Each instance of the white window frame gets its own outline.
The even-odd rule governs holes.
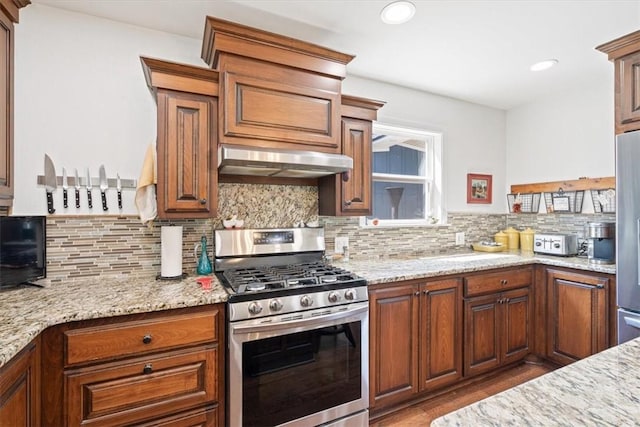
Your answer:
[[[425,189],[425,218],[419,219],[377,219],[377,224],[374,224],[374,218],[361,217],[360,222],[362,226],[380,227],[417,226],[438,226],[446,223],[446,216],[444,212],[444,207],[442,185],[442,142],[443,136],[441,132],[429,131],[373,122],[373,134],[397,135],[425,141],[425,149],[427,162],[424,169],[424,176],[416,175],[404,175],[375,173],[372,166],[372,181],[379,181],[409,183],[423,184]]]

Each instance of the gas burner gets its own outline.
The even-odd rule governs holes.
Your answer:
[[[320,278],[321,282],[326,283],[333,283],[337,282],[338,279],[337,276],[321,276]]]
[[[260,291],[266,289],[266,284],[264,283],[257,282],[253,282],[248,284],[247,284],[245,289],[248,291]]]

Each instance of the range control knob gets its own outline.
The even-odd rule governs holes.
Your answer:
[[[269,308],[270,310],[275,312],[279,311],[283,308],[283,304],[280,299],[272,299],[269,304]]]
[[[313,300],[307,295],[303,295],[300,299],[300,303],[302,307],[309,307],[313,305]]]
[[[355,300],[357,296],[355,289],[347,289],[345,292],[345,299],[350,300]]]
[[[330,303],[335,303],[339,301],[340,297],[337,292],[333,291],[329,293],[327,298]]]
[[[261,305],[259,303],[255,302],[251,302],[248,306],[248,310],[250,314],[255,315],[259,314],[261,313],[263,309]]]

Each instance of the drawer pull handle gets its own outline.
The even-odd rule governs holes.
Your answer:
[[[151,363],[147,363],[144,367],[143,369],[143,373],[146,374],[151,374],[153,371],[152,365]]]
[[[151,343],[152,339],[152,336],[149,334],[148,334],[143,337],[142,341],[144,344],[148,344]]]

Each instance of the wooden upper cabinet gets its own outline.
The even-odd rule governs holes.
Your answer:
[[[640,31],[637,31],[596,47],[596,49],[607,54],[609,59],[614,62],[615,68],[615,130],[616,134],[640,129]]]
[[[346,73],[346,64],[352,60],[352,56],[294,39],[215,18],[209,16],[206,21],[202,52],[202,57],[210,67],[219,71],[221,76],[219,123],[219,143],[225,144],[261,146],[282,149],[294,149],[335,153],[341,153],[340,111],[341,85]]]
[[[0,211],[4,211],[12,206],[14,190],[14,160],[13,156],[14,148],[13,133],[14,105],[14,23],[18,22],[19,9],[30,4],[30,0],[0,0],[0,102],[3,107],[0,114]]]
[[[155,95],[158,107],[157,126],[157,181],[158,217],[163,218],[203,218],[214,217],[217,212],[217,119],[218,73],[212,70],[141,57],[147,83]]]
[[[377,110],[383,106],[384,102],[374,100],[343,95],[342,100],[342,154],[349,156],[353,159],[353,168],[349,173],[324,177],[319,180],[319,211],[320,215],[352,216],[357,215],[371,215],[372,211],[372,123],[377,117]]]

